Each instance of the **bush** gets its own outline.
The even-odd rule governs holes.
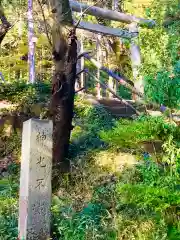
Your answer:
[[[100,132],[98,131],[105,129],[105,130],[110,129],[114,124],[114,120],[112,117],[103,107],[99,106],[94,107],[84,102],[81,98],[77,98],[75,102],[75,112],[74,121],[76,125],[72,133],[71,140],[71,146],[70,150],[71,158],[80,153],[91,151],[92,149],[94,150],[103,146],[105,146],[103,142],[100,138],[98,133]]]
[[[17,82],[12,82],[14,83],[0,85],[0,100],[6,100],[11,101],[14,103],[18,103],[22,101],[26,101],[27,103],[28,99],[32,104],[33,101],[33,103],[37,102],[42,101],[46,98],[51,94],[51,84],[49,83],[45,83],[27,84],[26,82],[22,81],[15,81]]]
[[[19,181],[18,166],[14,164],[13,164],[11,165],[10,165],[8,170],[9,172],[9,176],[8,178],[4,178],[0,180],[0,231],[0,239],[8,240],[10,239],[15,240],[17,239],[18,231],[18,201],[17,197],[18,195]]]
[[[106,214],[105,210],[102,204],[88,203],[87,206],[82,209],[82,211],[78,212],[74,211],[70,206],[68,207],[64,207],[58,208],[57,205],[52,207],[53,219],[54,219],[53,226],[53,230],[55,239],[73,240],[76,239],[80,240],[89,239],[101,239],[97,237],[101,235],[101,233],[100,233],[102,229],[101,222],[102,217]]]
[[[113,129],[109,131],[101,131],[100,133],[101,139],[107,143],[111,146],[118,148],[140,148],[140,143],[144,141],[152,140],[156,140],[158,139],[163,140],[163,141],[167,139],[169,135],[173,135],[173,136],[176,141],[180,141],[180,129],[174,125],[172,124],[166,123],[163,118],[157,117],[141,117],[134,121],[126,120],[120,120],[118,121]]]
[[[6,197],[2,198],[1,196],[0,203],[0,239],[9,240],[9,239],[16,240],[17,238],[18,232],[17,228],[18,220],[18,210],[17,199],[13,198],[8,198]]]
[[[162,104],[170,108],[174,108],[179,107],[180,103],[180,76],[179,72],[180,66],[180,60],[175,66],[175,67],[174,71],[170,72],[166,71],[162,71],[157,73],[156,76],[149,75],[145,77],[146,85],[145,91],[147,100],[149,100],[155,102],[159,104]]]

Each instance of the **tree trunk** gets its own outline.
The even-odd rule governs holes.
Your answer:
[[[62,25],[64,21],[72,24],[72,16],[71,11],[68,0],[51,0],[50,2],[53,15],[53,20],[54,22],[52,30],[52,53],[55,67],[54,74],[52,81],[52,92],[51,107],[50,111],[52,116],[53,124],[53,168],[59,172],[69,172],[70,168],[70,164],[68,158],[67,160],[68,153],[70,136],[72,128],[72,124],[74,101],[76,72],[77,52],[77,40],[75,34],[75,29],[72,29],[66,38],[63,34]],[[53,181],[56,181],[56,175],[54,172]]]
[[[4,10],[3,12],[1,5],[0,7],[0,17],[2,24],[0,24],[0,44],[1,44],[6,34],[11,26],[4,14]]]
[[[70,164],[68,160],[67,160],[71,130],[73,129],[72,124],[73,113],[74,103],[75,85],[76,73],[77,51],[77,45],[75,33],[75,29],[72,29],[68,37],[69,45],[66,45],[66,41],[60,35],[58,39],[54,39],[60,41],[60,47],[58,51],[54,49],[53,53],[55,65],[55,73],[53,78],[52,95],[52,103],[53,129],[53,162],[55,167],[62,172],[68,172],[70,169]]]

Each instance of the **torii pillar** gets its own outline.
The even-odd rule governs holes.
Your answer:
[[[141,65],[141,58],[140,49],[138,43],[138,34],[137,37],[132,38],[131,40],[130,49],[130,53],[132,68],[134,82],[134,86],[140,93],[144,94],[144,85],[142,76],[140,76],[139,72]],[[131,23],[129,26],[129,28],[130,32],[134,33],[138,33],[138,27],[137,23]],[[138,96],[133,94],[133,100],[138,100],[139,98]]]

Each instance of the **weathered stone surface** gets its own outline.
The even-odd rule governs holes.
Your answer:
[[[23,124],[22,147],[21,171],[20,182],[20,188],[19,211],[19,239],[31,240],[45,240],[49,238],[50,228],[50,216],[51,194],[51,181],[52,159],[52,121],[30,119]]]
[[[156,111],[148,110],[147,111],[150,116],[157,117],[155,116],[159,117],[157,116],[162,116],[163,115],[160,111]]]

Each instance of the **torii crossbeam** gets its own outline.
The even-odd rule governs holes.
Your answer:
[[[141,63],[140,49],[133,39],[138,37],[138,26],[144,26],[150,28],[154,27],[156,24],[154,20],[141,18],[131,15],[98,7],[94,6],[89,6],[84,3],[80,3],[73,0],[65,0],[61,2],[61,0],[51,0],[56,2],[55,6],[56,6],[53,10],[62,25],[68,25],[72,26],[73,25],[78,28],[105,35],[118,36],[116,37],[131,39],[131,47],[130,47],[132,67],[133,72],[134,84],[137,90],[143,94],[144,92],[144,86],[142,77],[139,76],[139,70]],[[94,16],[101,17],[105,19],[122,22],[128,24],[129,31],[124,29],[110,28],[102,25],[86,22],[80,21],[79,24],[76,24],[73,19],[71,14],[71,10],[73,11],[91,15]],[[62,10],[60,15],[60,9],[57,5],[62,5]],[[63,12],[63,18],[61,17]]]
[[[93,6],[92,7],[84,3],[80,3],[75,1],[70,0],[69,2],[72,9],[72,11],[78,12],[82,12],[85,11],[85,13],[90,15],[98,17],[103,17],[101,18],[112,20],[127,23],[137,22],[140,26],[153,27],[154,27],[156,23],[155,22],[154,20],[145,19],[143,18],[139,18],[135,16],[123,13],[117,11],[113,11],[108,9],[104,9],[99,7]]]
[[[129,24],[129,31],[127,30],[106,27],[102,25],[89,23],[87,22],[83,22],[81,21],[78,26],[78,28],[101,34],[108,35],[116,36],[122,38],[126,38],[131,40],[131,47],[130,47],[132,67],[135,87],[143,94],[144,92],[144,86],[142,77],[139,76],[139,68],[141,64],[141,61],[140,50],[134,39],[138,37],[138,26],[151,28],[155,26],[156,24],[154,20],[141,18],[131,15],[115,11],[94,6],[89,6],[85,3],[81,3],[71,0],[69,2],[72,11],[83,13],[98,17],[102,17],[102,18],[110,20],[117,21]],[[134,95],[134,99],[138,99],[135,97]]]

